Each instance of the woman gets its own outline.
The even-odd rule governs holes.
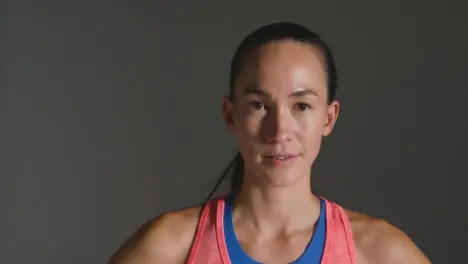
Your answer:
[[[245,38],[238,48],[232,61],[230,79],[230,96],[223,101],[224,116],[228,129],[234,133],[238,139],[240,152],[225,172],[223,178],[233,167],[232,191],[229,195],[211,199],[211,195],[204,205],[165,214],[145,224],[113,257],[110,262],[114,264],[173,263],[205,264],[210,263],[323,263],[331,264],[404,263],[418,264],[431,263],[404,233],[384,221],[346,210],[335,203],[313,194],[310,181],[311,167],[317,157],[323,137],[330,135],[338,116],[339,104],[335,99],[337,78],[332,55],[328,47],[318,36],[302,26],[290,23],[277,23],[262,27]]]

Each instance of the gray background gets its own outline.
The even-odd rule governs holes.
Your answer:
[[[247,33],[266,23],[287,20],[304,24],[321,35],[333,49],[340,77],[338,96],[342,103],[342,110],[335,132],[327,139],[314,171],[313,182],[320,193],[348,208],[386,219],[406,231],[435,263],[459,263],[465,259],[468,216],[466,208],[466,135],[468,47],[468,3],[464,1],[301,1],[288,2],[190,1],[165,3],[161,1],[89,1],[10,1],[1,5],[0,162],[0,263],[105,263],[111,254],[146,220],[166,211],[198,203],[209,193],[219,174],[236,150],[235,139],[225,129],[221,116],[221,97],[227,93],[229,62],[236,46]]]

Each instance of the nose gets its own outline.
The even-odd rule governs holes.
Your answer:
[[[287,142],[291,140],[292,118],[291,114],[286,108],[278,107],[274,109],[270,109],[266,115],[264,121],[263,130],[264,128],[264,135],[267,143],[272,143],[270,144],[279,143],[283,143]]]

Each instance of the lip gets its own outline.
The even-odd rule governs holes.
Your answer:
[[[282,165],[289,164],[295,161],[299,155],[298,154],[286,153],[269,153],[262,155],[263,159],[267,162],[271,164],[278,165]]]

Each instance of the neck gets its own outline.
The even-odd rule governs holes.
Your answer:
[[[271,235],[277,235],[290,233],[307,229],[315,224],[320,214],[320,200],[312,193],[310,180],[307,174],[307,177],[303,177],[293,185],[289,186],[265,186],[265,184],[256,184],[249,181],[244,181],[241,191],[235,201],[234,220],[241,219],[259,232]]]

